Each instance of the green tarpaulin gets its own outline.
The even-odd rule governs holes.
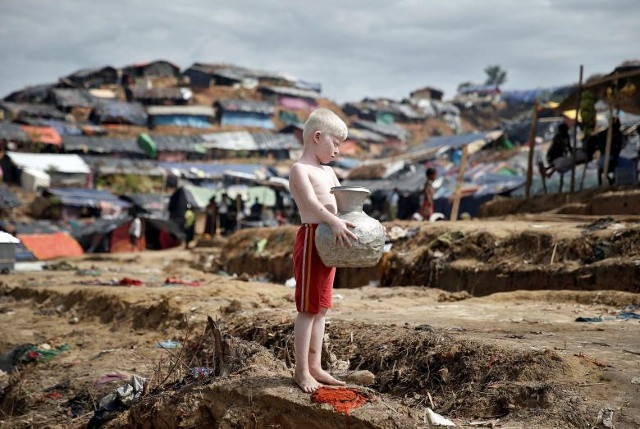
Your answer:
[[[149,158],[155,159],[157,156],[157,147],[151,136],[145,133],[140,133],[137,139],[138,146],[146,153]]]

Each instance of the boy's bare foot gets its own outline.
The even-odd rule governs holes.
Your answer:
[[[330,374],[322,369],[312,369],[310,371],[311,375],[317,382],[328,385],[341,386],[347,385],[344,381],[339,380],[335,378]]]
[[[312,393],[316,391],[321,385],[316,379],[309,374],[304,375],[300,376],[298,374],[294,374],[294,381],[300,388],[304,393]]]

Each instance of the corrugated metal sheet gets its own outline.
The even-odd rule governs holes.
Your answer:
[[[147,123],[147,114],[142,104],[138,103],[131,103],[120,101],[105,101],[99,101],[94,108],[93,115],[98,122],[103,123],[120,123],[145,126]]]
[[[250,134],[255,142],[257,150],[267,151],[270,150],[281,150],[300,149],[301,146],[297,138],[291,134],[287,134],[264,132],[258,132]]]
[[[375,132],[364,129],[352,128],[348,128],[348,139],[359,141],[365,141],[382,143],[387,140],[385,137]]]
[[[43,154],[29,153],[7,152],[7,155],[16,166],[20,168],[27,168],[46,172],[52,170],[62,173],[77,174],[90,174],[90,167],[78,155],[72,154]]]
[[[203,134],[201,136],[203,140],[202,146],[208,149],[233,150],[254,150],[255,146],[255,143],[250,133],[245,131],[239,131],[237,132],[227,132]]]
[[[169,172],[178,173],[187,178],[202,178],[219,179],[223,177],[226,172],[234,172],[254,175],[258,177],[267,177],[269,173],[266,167],[256,164],[236,164],[198,163],[188,163],[162,162],[159,164]]]

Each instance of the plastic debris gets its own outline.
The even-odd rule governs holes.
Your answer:
[[[124,374],[117,372],[113,372],[111,373],[107,373],[98,378],[94,384],[95,385],[100,385],[110,383],[116,381],[120,381],[125,380],[128,376]]]
[[[256,253],[258,254],[264,252],[265,249],[267,244],[268,244],[268,240],[267,238],[263,238],[259,240],[258,240],[256,244]]]
[[[193,368],[189,368],[189,373],[188,375],[192,378],[196,378],[196,379],[200,378],[207,377],[214,374],[214,370],[212,368],[204,367],[195,367]]]
[[[181,343],[177,341],[173,340],[165,340],[167,341],[158,342],[155,346],[155,348],[172,349],[178,348],[181,347]]]
[[[296,284],[296,281],[294,277],[291,277],[285,281],[285,286],[291,288],[295,288]]]
[[[180,279],[176,277],[169,277],[165,279],[165,284],[168,285],[179,285],[190,286],[194,287],[201,286],[203,283],[200,281],[193,281]]]
[[[607,428],[613,428],[613,416],[614,410],[611,408],[606,407],[601,409],[598,413],[597,417],[596,424],[603,424],[601,425]]]
[[[456,427],[455,423],[439,414],[434,412],[431,408],[426,408],[425,414],[426,414],[425,418],[426,422],[433,426],[443,426]]]
[[[98,408],[86,427],[90,429],[96,428],[100,428],[106,421],[110,420],[116,416],[118,412],[127,408],[143,394],[146,381],[146,379],[137,375],[133,375],[129,381],[120,387],[113,393],[106,395],[100,400]]]
[[[640,377],[634,377],[633,379],[632,377],[631,383],[634,384],[640,384]]]

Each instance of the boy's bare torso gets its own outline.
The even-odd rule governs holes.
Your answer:
[[[314,193],[320,203],[331,213],[336,214],[337,208],[335,196],[331,192],[331,188],[340,185],[331,167],[319,165],[319,166],[297,162],[296,164],[305,174],[308,179]],[[305,206],[303,193],[308,185],[303,183],[299,184],[295,183],[291,188],[292,195],[298,206],[302,223],[321,223],[322,221],[314,212]]]

